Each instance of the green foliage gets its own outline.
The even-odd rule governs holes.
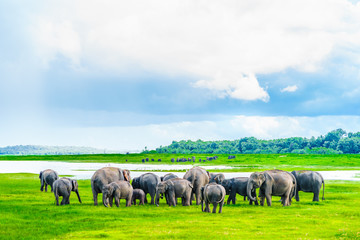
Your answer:
[[[39,192],[40,184],[37,174],[0,174],[0,187],[1,191],[0,204],[0,239],[96,239],[100,238],[113,239],[204,239],[212,238],[223,239],[360,239],[360,182],[332,181],[327,181],[325,192],[326,201],[312,202],[312,194],[300,192],[300,202],[293,201],[292,206],[282,208],[279,197],[273,197],[273,206],[265,207],[250,205],[239,197],[236,205],[225,205],[222,214],[203,213],[200,206],[193,205],[188,207],[179,206],[173,207],[166,206],[165,201],[161,199],[159,207],[149,205],[124,207],[125,203],[122,199],[119,208],[106,208],[101,205],[93,207],[90,180],[79,180],[79,191],[84,204],[79,203],[74,192],[70,197],[71,205],[61,206],[54,206],[54,194],[50,192]]]
[[[168,146],[161,146],[155,150],[158,153],[166,153],[189,154],[196,153],[219,154],[270,154],[275,153],[285,154],[289,153],[302,154],[340,154],[345,153],[356,154],[360,153],[360,132],[356,133],[348,133],[341,129],[337,129],[328,133],[324,136],[314,137],[309,138],[294,137],[282,139],[268,140],[261,140],[254,137],[246,137],[238,140],[228,141],[230,140],[218,141],[203,141],[199,140],[195,142],[191,140],[178,142],[174,141]]]

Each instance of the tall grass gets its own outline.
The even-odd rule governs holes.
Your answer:
[[[125,201],[121,200],[120,207],[106,208],[101,205],[93,207],[90,180],[79,180],[79,190],[83,204],[77,201],[76,194],[72,194],[70,198],[71,205],[61,206],[56,206],[53,192],[40,192],[40,183],[37,175],[31,174],[0,174],[0,239],[97,239],[101,238],[120,239],[205,239],[213,238],[220,239],[351,239],[360,238],[360,183],[345,181],[327,181],[325,191],[325,201],[312,202],[312,193],[300,193],[300,202],[295,202],[289,207],[282,207],[278,197],[273,197],[273,207],[250,206],[239,196],[236,205],[225,205],[222,214],[203,213],[200,206],[193,205],[188,207],[179,206],[173,207],[166,206],[163,199],[159,207],[149,205],[125,207]]]

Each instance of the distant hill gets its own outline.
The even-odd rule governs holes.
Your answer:
[[[89,147],[66,146],[51,146],[31,145],[18,145],[14,146],[0,147],[0,155],[69,155],[90,154],[94,154],[115,153],[120,153],[120,151],[115,151],[100,149]]]

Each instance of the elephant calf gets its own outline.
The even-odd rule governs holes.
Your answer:
[[[70,202],[69,200],[71,191],[74,191],[77,195],[79,202],[82,203],[81,200],[78,189],[78,185],[77,181],[69,178],[64,177],[55,181],[53,184],[54,193],[56,201],[56,205],[59,205],[59,196],[62,196],[63,198],[61,202],[61,205],[70,204]]]
[[[132,201],[130,202],[135,205],[136,205],[136,200],[139,199],[139,205],[144,205],[145,195],[144,191],[141,189],[133,189]]]
[[[219,204],[219,213],[223,212],[222,211],[222,208],[224,204],[224,201],[226,193],[225,188],[221,185],[213,183],[209,184],[208,184],[201,188],[201,194],[202,198],[201,203],[203,213],[204,212],[210,212],[210,203],[214,204],[213,205],[213,209],[212,213],[216,213],[216,209],[218,204]],[[203,207],[203,206],[205,202],[205,211]]]
[[[112,208],[113,200],[115,197],[115,203],[117,207],[119,207],[120,199],[126,199],[126,207],[131,206],[131,202],[133,193],[133,188],[128,181],[121,180],[119,181],[113,182],[109,184],[103,186],[102,190],[103,196],[103,202],[104,206],[108,207],[109,204]]]
[[[40,172],[39,177],[41,183],[41,187],[40,190],[43,191],[45,185],[45,192],[47,192],[47,187],[49,184],[51,188],[51,192],[53,192],[53,183],[59,178],[57,172],[51,169],[47,169],[45,170]]]
[[[227,203],[229,205],[232,200],[232,204],[236,204],[236,194],[238,194],[244,197],[244,200],[246,200],[247,192],[247,186],[249,178],[247,177],[238,177],[230,179],[232,181],[228,181],[224,180],[222,183],[226,191],[229,196]],[[257,206],[258,204],[255,188],[251,190],[251,196],[256,199],[255,200],[255,201],[249,199],[249,203],[251,206],[254,201]]]
[[[158,184],[156,188],[156,197],[155,201],[157,206],[159,206],[159,201],[160,195],[164,194],[168,205],[171,206],[176,206],[176,199],[181,197],[182,201],[182,205],[184,206],[188,206],[190,205],[192,190],[193,190],[193,186],[188,180],[180,178],[174,178],[165,181]]]

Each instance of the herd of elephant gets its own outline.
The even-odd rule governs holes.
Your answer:
[[[98,194],[102,193],[102,200],[104,207],[112,206],[114,201],[117,207],[119,207],[120,199],[126,199],[126,206],[136,205],[136,199],[141,204],[147,203],[146,194],[151,195],[151,204],[155,204],[159,207],[159,199],[166,198],[166,203],[170,206],[177,206],[177,198],[181,198],[181,202],[183,206],[189,206],[196,198],[196,205],[201,204],[202,211],[206,212],[210,212],[210,204],[213,204],[213,213],[215,213],[219,204],[219,213],[221,213],[225,200],[225,196],[228,195],[227,205],[231,202],[235,205],[236,198],[236,194],[243,196],[245,201],[248,198],[249,204],[259,205],[258,196],[260,200],[260,205],[264,205],[266,199],[267,205],[271,207],[272,201],[272,196],[281,196],[281,201],[283,206],[290,206],[293,198],[299,201],[299,191],[309,192],[313,192],[313,201],[319,201],[319,196],[322,184],[323,190],[322,200],[324,200],[324,193],[325,185],[324,180],[320,173],[307,170],[289,172],[280,170],[271,170],[260,172],[254,172],[248,177],[239,177],[228,179],[221,173],[216,174],[210,173],[203,168],[197,166],[188,170],[182,178],[174,174],[170,173],[160,177],[152,173],[146,173],[133,179],[130,185],[131,178],[129,170],[112,167],[105,167],[100,169],[95,172],[91,179],[91,185],[93,196],[94,205],[98,205]],[[59,205],[59,196],[63,197],[61,205],[70,204],[69,198],[72,190],[76,193],[79,201],[81,204],[81,199],[79,194],[77,181],[66,177],[59,178],[55,170],[48,169],[40,172],[41,189],[47,191],[48,184],[55,196],[56,204]],[[259,187],[259,193],[257,198],[256,191]]]

